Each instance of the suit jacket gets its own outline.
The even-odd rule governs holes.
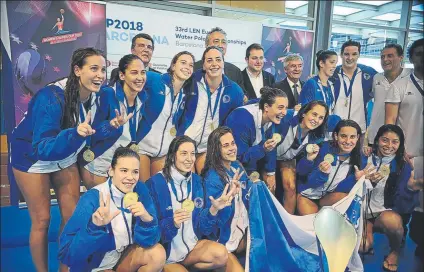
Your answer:
[[[242,71],[242,72],[244,84],[244,89],[247,96],[249,100],[258,98],[252,85],[248,74],[246,68]],[[263,80],[263,84],[264,88],[266,86],[270,87],[274,85],[275,84],[275,80],[274,76],[270,73],[263,70],[262,69]]]
[[[119,73],[119,67],[113,69],[110,75],[108,86],[114,86],[118,75]],[[163,74],[162,73],[152,68],[149,68],[148,72],[149,71],[154,72],[159,74]]]
[[[288,98],[288,107],[289,109],[293,109],[296,104],[298,104],[298,101],[295,101],[295,98],[291,88],[287,80],[287,77],[281,81],[274,84],[273,87],[276,88],[280,89],[285,92]],[[299,80],[300,85],[301,86],[297,88],[303,88],[304,82]]]
[[[236,83],[242,88],[244,93],[246,94],[246,92],[244,88],[243,77],[241,71],[238,67],[233,64],[228,62],[224,62],[224,73],[228,78]],[[194,71],[196,71],[200,69],[203,69],[203,65],[201,60],[198,61],[194,63]]]

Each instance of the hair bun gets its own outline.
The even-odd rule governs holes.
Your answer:
[[[319,57],[324,51],[325,50],[320,50],[316,53],[316,57]]]

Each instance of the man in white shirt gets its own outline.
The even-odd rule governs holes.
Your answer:
[[[293,109],[298,103],[298,98],[300,95],[301,90],[303,86],[304,82],[300,80],[303,70],[303,59],[300,55],[294,54],[290,54],[284,58],[284,70],[287,76],[286,78],[281,81],[276,83],[273,87],[280,89],[286,93],[288,100],[288,108]]]
[[[244,85],[244,89],[249,100],[251,99],[261,98],[260,89],[265,86],[270,87],[275,83],[275,79],[273,75],[268,72],[263,70],[264,62],[264,49],[260,44],[254,43],[249,46],[246,50],[246,55],[245,59],[248,66],[242,71]]]
[[[381,65],[384,71],[384,72],[376,74],[374,77],[372,91],[374,99],[374,104],[373,106],[370,125],[368,129],[368,135],[366,145],[372,145],[378,130],[385,122],[385,99],[391,84],[405,77],[409,76],[412,70],[401,67],[404,55],[402,46],[398,44],[387,44],[382,50],[380,54],[381,58]]]
[[[424,39],[420,39],[413,42],[408,51],[409,59],[415,68],[410,75],[393,83],[388,91],[385,102],[385,124],[395,124],[401,127],[405,136],[405,158],[410,161],[414,169],[414,178],[419,179],[423,177],[423,160],[424,152],[423,148],[424,134],[423,130],[424,114],[424,93],[423,89],[424,69]],[[423,208],[422,197],[422,190],[421,193],[421,201],[420,205],[413,214],[412,226],[424,226],[424,217],[422,213]],[[422,232],[422,228],[418,229],[415,227],[411,229],[410,236],[422,241],[423,236],[417,232]],[[411,214],[403,214],[402,216],[404,227],[404,234],[408,232],[408,224]],[[424,250],[422,246],[417,249],[416,254],[422,256]]]
[[[351,119],[358,123],[364,135],[367,125],[367,105],[372,97],[371,93],[372,89],[373,78],[377,71],[371,67],[357,63],[360,56],[360,52],[361,46],[359,42],[349,40],[344,43],[341,48],[342,66],[338,66],[335,71],[332,80],[334,83],[336,102],[334,113],[344,119]]]

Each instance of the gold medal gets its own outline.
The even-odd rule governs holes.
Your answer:
[[[346,98],[345,103],[345,107],[348,107],[349,105],[349,98]]]
[[[214,124],[212,122],[210,126],[212,132],[213,130],[214,132],[215,127],[214,129]]]
[[[123,203],[125,208],[127,208],[129,206],[138,202],[138,198],[139,198],[137,193],[133,192],[126,193],[123,199]]]
[[[260,175],[259,173],[255,171],[256,172],[252,172],[249,177],[250,180],[254,182],[260,179]]]
[[[94,160],[95,156],[94,152],[89,149],[86,149],[83,153],[83,157],[86,162],[92,162]]]
[[[135,152],[139,153],[137,152],[139,152],[139,148],[137,144],[134,143],[130,145],[129,148]]]
[[[389,176],[390,172],[390,167],[387,165],[382,165],[379,170],[380,174],[385,177]]]
[[[195,206],[193,201],[189,199],[187,199],[183,201],[182,205],[182,209],[186,210],[187,212],[191,212],[193,211]]]
[[[325,161],[331,164],[334,162],[334,156],[330,154],[326,154],[328,155],[325,155],[324,160]]]
[[[174,137],[176,136],[177,132],[176,128],[174,127],[173,126],[170,130],[170,135]]]
[[[277,133],[274,133],[272,137],[272,138],[278,145],[279,141],[280,143],[282,139],[281,134]]]
[[[314,148],[313,144],[308,144],[306,147],[306,152],[309,153],[313,153],[314,152]]]

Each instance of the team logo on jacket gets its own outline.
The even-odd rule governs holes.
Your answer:
[[[169,206],[165,209],[168,210],[173,210],[173,207],[171,206]]]
[[[204,204],[204,202],[202,198],[198,197],[196,199],[195,197],[194,203],[196,208],[202,208]]]
[[[367,80],[369,80],[371,76],[367,73],[364,73],[364,78]]]
[[[165,94],[164,90],[160,90],[162,91],[159,91],[160,96],[161,95],[165,95]]]
[[[240,181],[240,185],[242,189],[246,189],[246,181]]]
[[[185,105],[185,101],[183,101],[180,105],[180,109],[184,109]]]
[[[231,101],[231,99],[229,95],[224,95],[222,100],[223,100],[224,103],[227,103]]]

